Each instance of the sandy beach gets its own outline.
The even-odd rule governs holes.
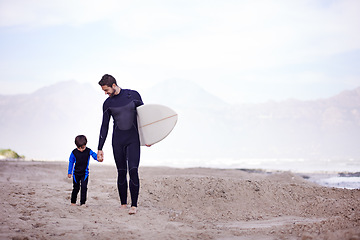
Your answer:
[[[72,188],[72,180],[67,178],[67,162],[2,161],[0,163],[1,198],[0,239],[225,239],[297,239],[306,240],[315,239],[342,240],[346,239],[353,240],[360,239],[360,190],[354,190],[324,187],[314,184],[291,172],[280,172],[272,173],[200,168],[180,169],[161,167],[140,167],[140,175],[141,183],[138,214],[129,216],[128,211],[121,209],[116,186],[117,173],[115,167],[91,161],[87,205],[83,207],[70,205],[70,196]]]

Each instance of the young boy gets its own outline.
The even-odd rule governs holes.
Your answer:
[[[75,143],[77,148],[73,150],[71,154],[69,159],[68,174],[68,178],[71,178],[71,175],[73,175],[73,189],[71,197],[71,204],[76,206],[77,195],[81,187],[80,201],[80,205],[84,205],[86,201],[87,192],[87,188],[89,173],[89,168],[90,154],[97,162],[97,154],[90,149],[86,147],[87,142],[87,138],[83,135],[78,135],[75,139]],[[74,166],[75,163],[75,168]]]

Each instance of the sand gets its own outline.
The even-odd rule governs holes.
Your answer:
[[[129,215],[127,210],[121,210],[116,185],[116,167],[95,162],[91,163],[88,190],[88,200],[86,206],[70,206],[70,196],[72,188],[72,180],[67,178],[67,162],[0,161],[1,200],[0,211],[0,239],[182,239],[299,239],[303,240],[318,239],[360,239],[360,190],[339,189],[319,186],[289,172],[263,173],[255,173],[239,170],[205,169],[206,168],[179,169],[160,167],[140,167],[141,185],[138,212],[134,215]]]

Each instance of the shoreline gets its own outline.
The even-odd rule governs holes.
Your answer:
[[[228,168],[206,167],[183,167],[161,166],[142,166],[141,163],[139,169],[144,168],[159,168],[182,169],[201,169],[224,170],[231,170],[242,171],[250,173],[270,174],[286,172],[289,172],[295,175],[299,176],[308,181],[326,187],[330,187],[350,189],[360,189],[360,172],[350,171],[302,171],[280,170],[274,169],[252,168]],[[55,160],[45,160],[23,159],[17,159],[1,158],[0,161],[19,162],[31,162],[48,163],[67,164],[67,161]],[[115,163],[101,163],[101,165],[115,167]]]
[[[251,173],[263,173],[286,172],[291,172],[295,174],[340,174],[344,177],[354,177],[352,176],[348,176],[348,174],[353,175],[360,177],[360,171],[328,170],[316,170],[308,171],[304,170],[304,171],[300,170],[292,171],[294,170],[277,169],[257,167],[224,167],[226,168],[207,166],[188,166],[182,167],[178,166],[156,165],[142,165],[140,162],[140,167],[151,168],[153,167],[156,168],[160,167],[161,168],[188,169],[198,168],[200,169],[204,168],[205,169],[235,170],[244,171]],[[27,159],[19,158],[21,159],[11,158],[0,158],[0,162],[23,162],[56,163],[62,164],[64,163],[68,163],[68,159],[64,160],[58,160],[36,159]],[[107,166],[115,166],[115,162],[103,162],[100,164]]]

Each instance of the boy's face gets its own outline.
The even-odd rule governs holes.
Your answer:
[[[86,149],[86,145],[84,145],[80,147],[77,147],[77,149],[81,152],[82,152]]]

